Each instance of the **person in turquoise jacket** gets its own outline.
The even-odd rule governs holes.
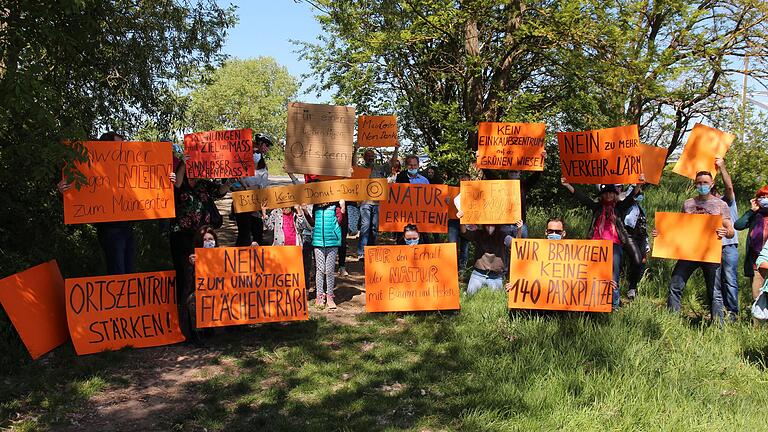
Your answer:
[[[316,307],[327,306],[331,311],[336,309],[333,292],[335,284],[335,268],[339,247],[341,246],[342,238],[340,222],[346,209],[344,200],[342,201],[314,206],[314,226],[312,243],[314,247],[316,274]]]

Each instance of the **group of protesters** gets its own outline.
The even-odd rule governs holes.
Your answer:
[[[365,246],[378,244],[379,201],[348,202],[340,201],[321,204],[268,209],[265,202],[259,212],[232,213],[237,226],[236,247],[265,245],[265,232],[271,232],[272,246],[302,246],[306,285],[315,287],[315,306],[335,310],[334,292],[336,275],[347,276],[347,238],[358,240],[353,258],[364,262]],[[695,183],[697,195],[683,202],[684,213],[721,215],[723,223],[714,233],[722,240],[722,262],[718,264],[680,260],[675,264],[669,287],[668,308],[679,312],[684,287],[695,270],[702,268],[713,319],[736,318],[739,312],[738,274],[739,244],[735,231],[748,229],[743,273],[752,281],[752,294],[755,299],[765,287],[768,266],[768,186],[760,188],[750,200],[750,209],[739,217],[733,186],[724,159],[716,159],[716,165],[724,185],[722,192],[715,189],[713,173],[702,171],[696,174]],[[195,249],[220,246],[216,230],[224,223],[215,202],[231,191],[262,189],[270,184],[265,158],[273,144],[265,135],[256,134],[253,139],[254,176],[220,181],[190,178],[186,175],[186,158],[182,152],[175,152],[170,180],[174,188],[176,217],[166,223],[177,282],[177,300],[180,306],[182,327],[188,334],[194,327],[194,281]],[[613,244],[612,309],[620,307],[620,272],[624,269],[627,282],[627,299],[636,298],[639,283],[645,272],[650,249],[649,234],[657,236],[656,230],[648,231],[646,214],[643,205],[645,184],[628,185],[600,184],[595,199],[575,188],[562,178],[562,186],[572,194],[577,202],[592,212],[591,222],[586,239],[608,240]],[[480,170],[480,179],[520,179],[522,219],[514,224],[481,226],[460,224],[461,210],[448,223],[447,241],[456,244],[460,275],[468,265],[470,244],[474,245],[475,256],[465,291],[471,296],[482,288],[504,290],[504,277],[509,273],[510,247],[513,238],[528,238],[526,195],[541,177],[541,172],[499,171]],[[421,168],[419,156],[407,155],[402,162],[395,155],[378,164],[374,150],[363,149],[360,166],[370,170],[370,178],[385,178],[390,183],[423,184],[442,184],[443,180],[435,167]],[[95,223],[98,238],[106,259],[108,274],[133,273],[136,250],[132,222]],[[439,242],[438,236],[419,232],[418,225],[408,224],[394,236],[396,243],[406,245]],[[544,236],[550,240],[566,239],[566,220],[553,214],[547,221]],[[122,135],[112,132],[102,135],[100,140],[123,141]],[[320,181],[317,175],[304,175],[305,183]],[[63,191],[72,186],[62,180],[58,190]],[[470,180],[465,174],[457,180]]]

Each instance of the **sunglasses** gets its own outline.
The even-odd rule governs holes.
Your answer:
[[[562,235],[563,231],[564,230],[555,230],[547,229],[546,232],[548,234],[557,234]]]

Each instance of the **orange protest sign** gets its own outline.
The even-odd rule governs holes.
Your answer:
[[[232,197],[236,213],[257,211],[261,209],[261,204],[266,201],[269,209],[288,207],[299,204],[319,204],[341,200],[352,201],[362,201],[366,200],[381,201],[387,198],[387,184],[386,179],[345,179],[304,184],[270,187],[262,189],[233,192]]]
[[[457,270],[457,260],[456,245],[452,243],[446,244],[430,244],[411,246],[365,246],[365,270],[366,312],[399,312],[410,311],[455,310],[460,309]]]
[[[611,242],[603,240],[551,240],[513,239],[511,246],[510,271],[510,279],[511,289],[508,293],[508,308],[513,309],[536,309],[593,312],[610,312],[612,303],[612,285],[613,246]]]
[[[655,227],[658,235],[653,242],[652,257],[714,263],[721,263],[722,241],[717,238],[716,229],[722,227],[722,217],[718,215],[696,214],[665,212],[655,212]]]
[[[545,138],[545,123],[515,123],[481,122],[478,126],[478,143],[477,166],[482,169],[517,170],[543,171],[545,162],[543,157]]]
[[[640,143],[637,124],[626,126],[583,132],[558,132],[558,139],[562,174],[569,183],[596,184],[612,183],[617,184],[631,184],[638,183],[642,174],[640,150]]]
[[[319,181],[339,180],[347,178],[356,179],[366,179],[370,178],[372,170],[367,168],[361,167],[352,167],[352,174],[350,177],[330,176],[318,176]]]
[[[461,219],[461,224],[507,224],[514,223],[522,219],[520,180],[482,180],[480,181],[462,181],[460,185],[461,195],[460,200],[461,208],[464,213]]]
[[[351,175],[352,163],[354,152],[353,144],[355,121],[355,107],[311,104],[292,102],[288,104],[285,158],[285,167],[287,172],[345,177]]]
[[[76,167],[85,177],[86,183],[78,190],[74,187],[64,192],[64,214],[65,224],[73,224],[165,218],[173,218],[175,214],[173,186],[169,177],[172,170],[172,155],[171,144],[164,142],[139,142],[95,141],[82,143],[88,150],[90,163],[77,163]]]
[[[460,187],[449,186],[448,191],[450,202],[449,200],[448,215],[448,219],[459,219],[457,214],[458,210],[456,207],[454,200],[460,193]]]
[[[254,175],[255,166],[253,156],[252,129],[240,129],[238,130],[230,130],[199,132],[184,135],[184,153],[190,157],[185,161],[186,175],[190,178],[234,178],[250,176]]]
[[[376,116],[362,115],[358,117],[358,147],[393,147],[398,145],[397,116]]]
[[[396,184],[389,184],[389,193],[387,199],[380,204],[379,231],[388,232],[401,232],[407,223],[417,225],[419,232],[432,233],[447,233],[447,228],[449,200],[448,186],[444,185],[414,184]]]
[[[158,346],[177,343],[185,340],[179,326],[176,292],[176,279],[174,271],[156,272],[66,279],[65,288],[65,300],[67,320],[74,347],[79,356],[109,350],[116,350],[127,347],[141,348]]]
[[[271,247],[218,248],[196,249],[195,271],[196,321],[198,328],[300,320],[308,320],[306,288],[304,278],[302,251],[300,246],[269,246]]]
[[[696,124],[690,134],[680,157],[674,167],[673,172],[689,178],[694,179],[697,172],[704,171],[708,171],[714,176],[718,173],[714,162],[717,157],[723,158],[730,147],[735,138],[734,134],[727,133],[711,127],[700,124]]]
[[[666,160],[668,152],[666,148],[657,147],[644,144],[641,143],[640,146],[643,171],[647,183],[658,185],[660,182],[661,177],[666,164]]]
[[[64,291],[64,282],[55,259],[0,280],[0,301],[19,335],[32,358],[36,359],[65,342],[69,337],[65,312]]]

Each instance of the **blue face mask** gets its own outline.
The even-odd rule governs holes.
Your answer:
[[[418,169],[409,169],[407,170],[408,174],[413,175],[417,175],[418,173]]]
[[[638,203],[643,201],[644,199],[644,195],[642,194],[635,196],[636,203],[637,201]]]
[[[204,248],[215,248],[216,246],[216,241],[214,240],[204,240],[203,245]]]
[[[417,239],[405,239],[406,246],[407,245],[412,246],[417,245],[419,240]]]
[[[711,186],[709,185],[703,184],[705,185],[697,185],[696,188],[700,196],[708,195],[710,192]]]
[[[764,209],[768,208],[768,197],[762,197],[757,199],[757,204],[758,202],[759,207]]]
[[[259,162],[262,158],[262,154],[260,153],[254,153],[253,155],[253,159],[255,164],[258,164]]]
[[[547,234],[547,239],[550,240],[562,240],[562,236],[561,234],[551,233],[549,234]]]

